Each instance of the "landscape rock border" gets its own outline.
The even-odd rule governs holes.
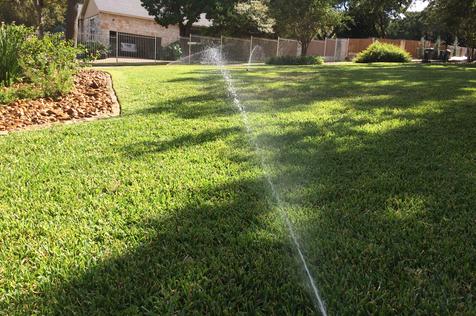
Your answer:
[[[11,121],[21,122],[19,127],[7,128],[0,126],[0,136],[4,136],[14,132],[29,131],[50,128],[57,125],[74,124],[116,117],[121,114],[121,108],[113,84],[112,77],[108,72],[89,69],[80,71],[75,77],[75,86],[72,92],[55,100],[50,98],[42,98],[35,100],[19,100],[3,107],[0,104],[0,124]],[[46,122],[35,123],[32,117],[36,119],[39,117],[44,118]],[[69,99],[74,102],[68,102]]]

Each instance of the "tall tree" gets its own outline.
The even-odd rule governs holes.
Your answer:
[[[45,26],[44,19],[45,19],[44,15],[45,5],[45,1],[43,0],[33,0],[33,5],[35,12],[36,21],[36,25],[38,29],[38,36],[43,37]]]
[[[274,33],[275,20],[271,17],[270,13],[269,4],[270,0],[240,0],[228,14],[217,16],[213,22],[213,26],[206,32],[214,35],[219,34],[238,37],[251,35],[262,36],[268,36]]]
[[[396,19],[406,12],[414,0],[381,0],[377,1],[373,0],[345,0],[341,2],[341,8],[349,18],[344,28],[339,33],[340,36],[351,37],[387,37],[388,33],[388,28],[392,20]]]
[[[31,7],[29,1],[9,0],[0,0],[0,22],[22,24],[26,25],[31,26],[35,25],[35,18],[31,14]]]
[[[38,32],[41,36],[45,31],[53,30],[55,27],[64,23],[64,19],[66,4],[64,0],[0,0],[0,21],[8,23],[16,22],[17,23],[38,28]]]
[[[271,12],[276,21],[276,28],[279,35],[290,37],[297,38],[301,45],[301,53],[304,57],[312,40],[317,37],[321,38],[332,33],[336,27],[342,22],[342,15],[336,8],[336,2],[332,0],[296,0],[292,1],[286,0],[271,0]]]
[[[181,36],[187,36],[190,34],[192,27],[195,22],[199,21],[201,14],[206,13],[207,19],[212,19],[232,9],[236,0],[156,0],[141,0],[143,5],[151,15],[155,16],[155,19],[157,23],[165,27],[172,25],[179,25]]]
[[[404,16],[393,19],[390,23],[387,30],[387,36],[391,38],[403,39],[414,40],[420,40],[422,36],[424,36],[431,32],[431,26],[428,22],[426,16],[426,12],[407,12]]]
[[[430,3],[429,9],[433,17],[433,19],[444,25],[448,31],[449,31],[454,35],[463,40],[467,46],[471,47],[469,55],[469,60],[475,60],[476,56],[474,50],[476,46],[476,0],[467,0],[463,1],[459,0],[432,0]]]

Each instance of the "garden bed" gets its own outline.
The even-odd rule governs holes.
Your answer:
[[[110,75],[102,71],[90,70],[84,70],[75,75],[74,87],[71,92],[63,96],[56,98],[41,98],[33,100],[18,100],[6,105],[0,105],[0,134],[5,134],[12,131],[42,127],[57,123],[64,123],[91,120],[107,117],[117,116],[120,112],[120,108],[112,86],[112,81]]]

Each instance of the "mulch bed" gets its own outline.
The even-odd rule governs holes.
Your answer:
[[[99,118],[110,117],[119,115],[120,111],[119,105],[112,86],[112,81],[110,75],[104,72],[95,70],[83,70],[75,76],[73,90],[68,94],[55,99],[51,98],[43,98],[32,100],[18,100],[7,105],[0,105],[0,134],[5,134],[12,131],[48,126],[52,124],[94,120]]]

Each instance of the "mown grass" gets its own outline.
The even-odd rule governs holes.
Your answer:
[[[120,118],[33,132],[12,134],[0,140],[0,314],[313,314],[315,310],[293,249],[265,180],[265,176],[239,116],[228,101],[222,80],[213,68],[198,66],[110,68],[124,112]],[[475,290],[476,270],[475,189],[476,132],[476,68],[409,65],[332,65],[315,67],[257,67],[248,72],[239,67],[230,68],[245,106],[249,109],[255,137],[262,148],[273,181],[298,232],[310,265],[330,314],[476,314]]]

